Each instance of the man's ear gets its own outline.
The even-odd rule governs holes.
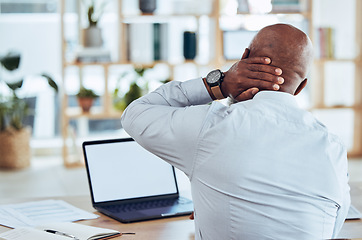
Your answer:
[[[296,90],[294,94],[295,96],[299,94],[304,87],[306,86],[307,82],[307,78],[303,80],[300,84]]]
[[[242,56],[241,60],[244,59],[248,58],[250,51],[250,49],[246,48]]]

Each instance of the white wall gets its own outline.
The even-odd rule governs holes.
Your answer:
[[[48,73],[56,79],[54,80],[59,80],[60,64],[60,45],[59,16],[55,14],[0,14],[0,55],[6,54],[10,50],[15,50],[21,52],[21,60],[19,70],[14,73],[8,74],[2,70],[2,76],[8,81],[25,77],[25,81],[23,86],[19,92],[19,96],[38,96],[37,101],[37,110],[35,118],[35,125],[33,130],[36,137],[50,137],[54,135],[54,94],[46,82],[45,78],[37,77],[44,72]],[[2,86],[3,91],[6,86]]]

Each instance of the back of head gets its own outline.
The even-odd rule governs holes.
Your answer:
[[[299,86],[306,77],[313,58],[313,49],[312,44],[308,36],[300,30],[290,25],[284,24],[274,24],[261,29],[252,41],[249,48],[250,52],[249,57],[256,57],[254,56],[262,57],[266,56],[271,58],[272,62],[271,65],[281,68],[283,72],[282,76],[285,81],[280,87],[280,91],[287,92],[293,94],[296,92]]]

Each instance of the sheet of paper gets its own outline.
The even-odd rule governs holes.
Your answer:
[[[69,237],[66,237],[58,235],[48,233],[39,230],[26,227],[22,228],[19,228],[7,231],[7,232],[0,234],[0,239],[3,240],[3,239],[8,240],[29,240],[33,239],[40,240],[50,240],[48,239],[55,240],[69,240]]]
[[[0,225],[4,225],[10,227],[13,226],[25,226],[29,224],[23,222],[15,216],[13,216],[11,212],[7,211],[4,209],[0,207]],[[6,225],[5,224],[6,222]]]
[[[86,219],[94,219],[100,216],[84,211],[69,204],[62,200],[42,200],[44,201],[28,202],[16,204],[0,205],[0,225],[2,225],[14,228],[23,227],[34,227],[34,226],[49,222],[68,222]]]
[[[69,222],[56,222],[52,223],[46,223],[41,226],[38,226],[35,228],[43,231],[48,230],[55,230],[61,232],[66,233],[77,238],[81,240],[94,239],[101,239],[112,236],[119,235],[120,235],[120,232],[116,230],[97,227],[80,224]]]

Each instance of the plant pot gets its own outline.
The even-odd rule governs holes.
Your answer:
[[[31,132],[31,128],[25,127],[20,130],[12,129],[14,128],[9,128],[4,131],[0,132],[0,137],[1,141],[0,148],[0,168],[14,169],[18,169],[27,167],[30,165],[31,153],[30,144]]]
[[[78,103],[80,107],[81,107],[83,112],[87,113],[89,112],[91,107],[92,107],[94,100],[93,98],[78,98]]]
[[[102,47],[103,42],[102,37],[102,33],[101,29],[95,26],[92,26],[85,29],[83,29],[83,45],[84,47],[88,47],[97,48]]]

